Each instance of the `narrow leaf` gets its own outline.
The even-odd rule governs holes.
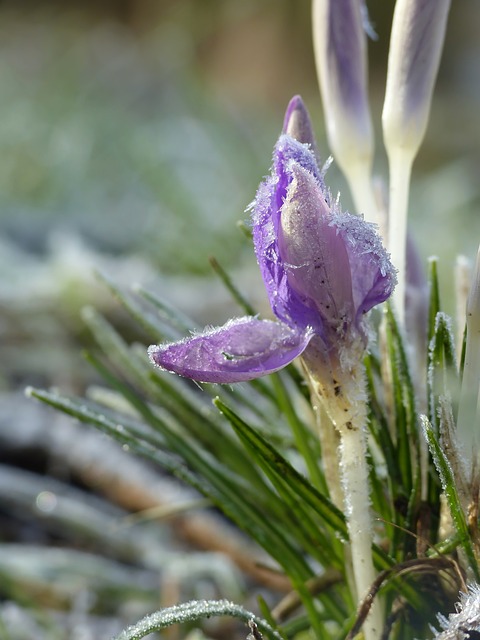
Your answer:
[[[445,454],[440,446],[431,423],[426,416],[422,415],[421,420],[427,442],[440,478],[441,483],[445,494],[453,522],[468,560],[477,582],[480,580],[480,574],[469,533],[468,527],[465,515],[462,508],[451,467]]]
[[[226,600],[218,601],[193,601],[161,610],[147,616],[135,624],[122,631],[114,640],[140,640],[150,634],[175,624],[197,621],[206,618],[224,616],[239,618],[247,623],[253,621],[261,632],[274,640],[284,640],[284,637],[264,620],[256,616],[242,607]]]

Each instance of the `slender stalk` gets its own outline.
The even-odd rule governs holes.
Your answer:
[[[326,411],[340,436],[340,446],[338,452],[341,477],[343,489],[343,501],[350,541],[350,549],[357,600],[360,602],[367,597],[377,576],[373,565],[372,546],[373,537],[369,507],[370,497],[366,451],[367,400],[365,371],[363,363],[360,359],[350,368],[344,368],[338,363],[333,362],[328,374],[324,378],[319,367],[313,372],[311,367],[307,369],[310,374],[310,386],[319,403],[323,403]],[[381,637],[383,626],[383,615],[379,601],[374,599],[369,613],[363,625],[365,640],[377,640]],[[331,379],[335,381],[335,385],[330,384]]]
[[[475,467],[478,467],[479,425],[479,406],[480,366],[480,249],[479,249],[466,309],[466,321],[467,331],[466,335],[465,356],[457,426],[459,443],[469,467],[466,473],[470,476],[468,480],[472,480]]]
[[[415,154],[409,148],[393,145],[388,150],[390,177],[389,213],[388,218],[388,249],[391,255],[392,262],[398,270],[398,282],[392,297],[399,325],[404,327],[406,278],[406,249],[407,225],[410,179],[412,166]]]
[[[320,442],[322,454],[322,462],[324,474],[331,500],[337,507],[341,509],[343,505],[343,493],[339,469],[339,460],[338,456],[339,442],[339,436],[338,432],[335,428],[329,415],[325,409],[323,402],[319,402],[313,397],[313,406],[316,416],[318,435]]]
[[[458,357],[458,365],[460,368],[466,320],[466,312],[467,302],[471,281],[471,264],[467,257],[460,255],[456,258],[455,271],[455,322],[457,331],[456,334],[456,345]]]
[[[366,411],[361,411],[357,405],[352,419],[341,425],[336,424],[341,436],[340,457],[344,495],[344,503],[350,540],[353,571],[358,600],[361,601],[367,596],[376,577],[372,556],[372,531],[369,507],[370,502],[369,495],[368,470],[366,458],[366,434],[364,429],[366,421]],[[364,633],[366,640],[375,640],[380,638],[383,626],[382,613],[379,601],[375,600],[363,626]]]

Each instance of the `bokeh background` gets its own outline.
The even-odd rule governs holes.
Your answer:
[[[261,285],[254,275],[241,277],[255,264],[249,246],[234,225],[249,216],[244,212],[269,164],[272,146],[281,125],[285,106],[292,94],[301,93],[310,108],[323,154],[328,155],[313,62],[310,29],[310,3],[305,0],[114,0],[102,2],[46,2],[21,0],[0,3],[0,145],[2,150],[0,166],[0,297],[5,335],[0,354],[6,371],[2,385],[10,388],[12,372],[21,379],[62,365],[56,359],[67,319],[75,328],[79,308],[88,300],[93,269],[112,269],[119,281],[152,283],[192,314],[198,306],[198,320],[224,321],[212,300],[222,300],[217,285],[208,286],[209,310],[201,309],[205,296],[204,284],[190,284],[179,276],[211,276],[208,255],[214,255],[254,291]],[[457,0],[452,7],[446,44],[427,138],[415,165],[411,217],[423,257],[439,253],[450,311],[451,267],[457,252],[473,257],[478,239],[480,143],[480,56],[478,44],[479,3]],[[393,2],[369,2],[372,23],[380,37],[370,44],[372,102],[378,141],[377,174],[387,178],[379,128]],[[334,166],[329,173],[331,189],[341,191],[344,207],[351,205],[348,191]],[[57,315],[64,315],[57,336],[51,325]]]
[[[72,515],[64,515],[47,525],[46,514],[55,514],[57,489],[40,490],[54,477],[66,492],[72,481],[87,494],[68,494],[77,507],[97,491],[108,501],[97,508],[103,515],[119,504],[134,511],[150,504],[144,499],[125,504],[106,479],[99,484],[98,469],[105,470],[107,452],[92,467],[87,453],[79,455],[86,440],[62,423],[60,432],[51,431],[55,418],[23,396],[24,385],[31,384],[81,393],[93,379],[79,352],[90,340],[80,315],[86,303],[97,307],[130,337],[138,338],[112,298],[94,278],[97,269],[127,287],[138,282],[164,296],[198,321],[222,323],[235,310],[207,260],[214,255],[258,306],[264,305],[264,293],[251,247],[237,223],[249,220],[245,211],[270,164],[272,148],[281,127],[285,107],[292,94],[301,93],[309,107],[324,158],[328,153],[313,62],[310,29],[310,3],[306,0],[92,0],[75,1],[3,0],[0,6],[0,428],[2,487],[0,498],[0,573],[4,579],[0,599],[32,603],[51,581],[42,567],[19,583],[20,567],[7,561],[25,559],[25,548],[16,555],[8,545],[17,542],[85,548],[85,530],[81,536]],[[453,263],[458,252],[473,259],[480,237],[480,2],[457,0],[452,5],[446,43],[427,136],[414,168],[410,218],[422,256],[439,255],[445,308],[453,313]],[[368,3],[372,22],[379,38],[370,44],[371,97],[378,142],[376,173],[386,179],[380,122],[393,0],[376,0]],[[333,165],[327,177],[333,191],[340,190],[345,209],[352,204],[341,175]],[[89,637],[86,627],[62,621],[56,623],[71,638],[101,637],[98,625]],[[38,614],[26,637],[65,637],[39,631]],[[88,547],[101,555],[108,544],[91,534]],[[103,568],[103,577],[119,585],[124,585],[116,570]],[[45,605],[59,608],[54,587]],[[12,490],[19,486],[18,469],[27,487],[21,495]],[[144,476],[123,461],[125,475]],[[78,578],[80,561],[71,560],[71,574]],[[109,554],[124,560],[117,544]],[[75,610],[90,611],[83,599]],[[20,629],[28,628],[18,609]],[[139,607],[122,620],[135,619]],[[141,490],[152,482],[148,475]]]

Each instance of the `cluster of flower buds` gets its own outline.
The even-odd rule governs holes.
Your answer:
[[[433,88],[440,60],[450,0],[397,0],[393,21],[389,55],[386,93],[382,119],[385,144],[390,164],[390,189],[387,226],[388,249],[399,274],[394,300],[399,320],[403,324],[406,283],[406,233],[409,187],[411,167],[424,136],[427,125]],[[313,21],[315,53],[329,141],[334,158],[344,173],[354,197],[357,212],[383,226],[380,209],[373,195],[371,169],[374,146],[368,97],[366,55],[368,22],[363,0],[313,0]]]

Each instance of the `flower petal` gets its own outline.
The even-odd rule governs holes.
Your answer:
[[[373,131],[368,99],[367,80],[367,44],[363,24],[363,2],[358,0],[314,0],[312,6],[313,40],[316,63],[330,147],[338,165],[342,168],[354,159],[365,161],[373,156]]]
[[[296,95],[289,102],[285,115],[283,128],[283,132],[303,144],[309,144],[311,149],[316,153],[316,144],[311,121],[308,111],[301,97],[302,96]]]
[[[282,209],[292,177],[291,172],[288,168],[293,161],[310,172],[328,199],[328,193],[324,186],[322,173],[318,167],[314,153],[310,148],[287,135],[282,135],[279,139],[274,152],[274,164],[271,177],[261,184],[252,207],[253,236],[256,255],[272,309],[278,318],[290,326],[296,325],[303,329],[318,321],[313,313],[303,305],[289,285],[283,261],[279,251],[278,238]]]
[[[207,330],[182,341],[158,346],[154,345],[149,348],[149,356],[152,362],[161,368],[198,381],[216,383],[230,383],[246,381],[277,371],[287,365],[304,351],[313,335],[312,330],[298,332],[281,323],[249,317],[244,317],[228,321],[223,327]]]
[[[281,227],[279,242],[280,254],[286,267],[289,284],[306,307],[316,310],[325,326],[329,326],[336,331],[354,320],[354,307],[352,293],[352,277],[348,254],[343,239],[332,224],[332,213],[324,193],[315,177],[296,162],[292,162],[289,168],[292,179],[282,210]]]
[[[338,211],[333,211],[332,222],[343,241],[348,254],[352,279],[352,290],[355,309],[355,320],[358,326],[361,321],[361,317],[376,305],[385,301],[392,293],[396,284],[396,271],[391,262],[390,257],[383,245],[374,225],[365,221],[360,217]]]

